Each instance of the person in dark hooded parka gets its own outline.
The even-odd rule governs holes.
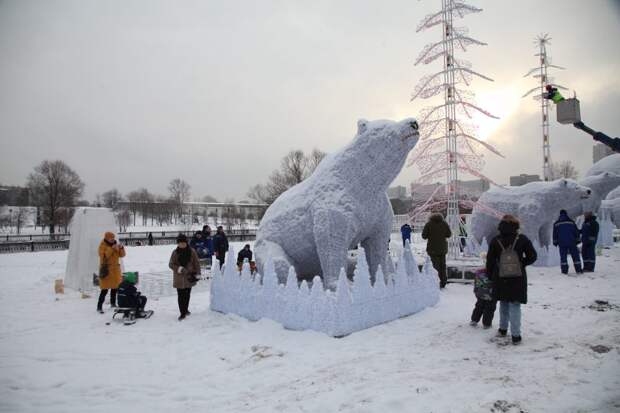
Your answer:
[[[440,288],[444,288],[447,283],[446,257],[448,250],[448,244],[447,239],[452,236],[450,228],[444,219],[442,215],[438,213],[434,213],[429,218],[423,229],[422,238],[428,240],[426,250],[431,259],[433,267],[437,270],[440,281]]]
[[[580,241],[580,233],[575,223],[568,215],[566,210],[561,210],[558,220],[554,223],[553,230],[553,245],[559,247],[559,250],[561,262],[561,271],[564,275],[568,273],[568,262],[567,255],[570,254],[572,258],[576,273],[581,274],[583,273],[581,263],[581,259],[577,245]]]
[[[589,211],[584,214],[585,219],[581,229],[581,234],[582,250],[581,250],[583,261],[583,268],[584,272],[593,272],[595,267],[596,255],[596,246],[599,230],[599,225],[596,218],[591,211]]]
[[[521,304],[527,304],[527,276],[525,267],[534,263],[537,258],[537,254],[530,240],[524,235],[518,233],[520,224],[518,219],[511,215],[505,215],[498,225],[499,235],[492,239],[486,258],[486,271],[494,285],[494,298],[500,302],[500,318],[498,336],[506,336],[509,324],[512,337],[513,344],[521,343]],[[517,264],[517,273],[510,274],[506,271],[510,269],[506,258],[513,250],[516,254]]]

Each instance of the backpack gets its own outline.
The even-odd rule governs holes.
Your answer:
[[[514,278],[523,276],[522,272],[521,263],[519,257],[517,253],[514,249],[516,243],[518,239],[518,234],[513,243],[509,249],[505,249],[500,240],[498,238],[498,242],[502,250],[499,260],[499,278]]]

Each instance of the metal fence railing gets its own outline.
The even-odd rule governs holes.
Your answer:
[[[24,239],[19,236],[8,236],[15,237],[8,240],[3,235],[0,244],[0,253],[34,252],[39,251],[64,250],[69,248],[70,238],[70,234],[55,234],[55,238],[62,235],[62,239],[51,240],[47,234],[48,239],[34,238],[31,241],[26,235]],[[148,232],[133,232],[129,233],[119,233],[118,236],[120,242],[128,246],[144,246],[149,245]],[[167,245],[176,243],[176,238],[178,231],[152,232],[153,236],[153,245]],[[242,229],[229,231],[226,235],[230,241],[250,241],[255,239],[256,235],[256,230]]]

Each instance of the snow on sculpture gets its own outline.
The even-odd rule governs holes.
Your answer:
[[[586,172],[585,177],[587,177],[600,174],[600,173],[607,172],[613,173],[620,176],[620,154],[611,154],[594,163],[592,167]]]
[[[619,186],[608,193],[606,198],[602,201],[600,211],[599,222],[608,221],[612,223],[616,228],[620,228],[620,186]],[[609,234],[607,234],[605,245],[610,245],[609,238],[610,240]],[[609,232],[609,228],[607,228],[607,232]]]
[[[393,212],[385,191],[401,170],[409,153],[418,141],[418,126],[415,119],[409,118],[399,122],[359,120],[357,134],[352,142],[342,150],[326,157],[309,178],[286,191],[268,208],[259,226],[255,248],[259,272],[263,272],[265,260],[270,256],[280,283],[286,282],[289,272],[289,267],[293,266],[298,275],[310,279],[316,275],[321,275],[326,288],[335,290],[341,268],[346,268],[348,249],[361,244],[364,248],[371,275],[375,274],[380,264],[384,269]]]
[[[316,275],[311,286],[304,280],[299,286],[295,269],[291,266],[287,273],[286,285],[279,282],[272,259],[263,264],[264,273],[251,276],[247,262],[241,272],[237,271],[234,252],[230,252],[222,271],[215,265],[212,280],[210,306],[211,310],[226,313],[233,313],[253,321],[265,318],[273,320],[292,330],[314,330],[336,337],[342,336],[418,312],[427,307],[435,305],[439,300],[439,289],[436,272],[428,260],[420,272],[408,244],[403,250],[394,273],[384,274],[381,266],[377,269],[375,277],[371,277],[364,253],[358,253],[354,281],[349,281],[343,269],[340,273],[334,291],[324,288],[321,278]]]
[[[92,273],[98,273],[99,265],[98,247],[106,231],[113,231],[116,227],[115,219],[113,214],[108,208],[78,208],[75,212],[69,227],[71,235],[64,282],[65,286],[80,291],[86,291],[93,288],[92,277]]]
[[[533,182],[522,186],[501,188],[495,187],[484,193],[477,202],[481,204],[506,214],[511,214],[517,216],[521,222],[521,232],[533,241],[537,241],[542,248],[551,245],[551,227],[561,209],[566,209],[570,216],[577,216],[583,214],[584,202],[589,200],[591,190],[570,179],[561,179],[550,182]],[[497,233],[498,218],[489,214],[476,205],[473,211],[471,221],[471,230],[476,240],[481,241],[485,238],[490,241]]]
[[[584,212],[588,211],[597,212],[601,206],[601,202],[606,198],[609,193],[620,185],[620,175],[612,172],[606,171],[595,175],[589,175],[580,180],[579,184],[591,189],[592,193],[589,199],[583,203],[583,210]]]

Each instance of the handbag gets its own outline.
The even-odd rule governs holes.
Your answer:
[[[102,279],[103,279],[109,275],[109,264],[106,262],[105,262],[101,264],[99,270],[99,278]]]

